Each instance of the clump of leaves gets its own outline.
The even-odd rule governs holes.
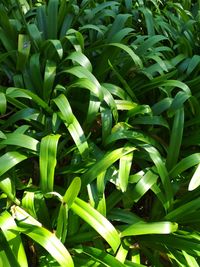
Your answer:
[[[198,12],[199,4],[192,1],[106,1],[73,1],[57,0],[41,1],[12,0],[1,1],[0,8],[0,195],[0,240],[0,261],[3,266],[169,266],[199,266],[200,258],[199,200],[200,196],[199,185],[200,156],[199,151],[199,73],[200,59],[198,54],[199,40],[199,17]]]

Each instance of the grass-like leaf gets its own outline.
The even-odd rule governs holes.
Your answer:
[[[28,157],[16,151],[11,151],[9,152],[8,152],[2,156],[0,158],[0,175],[3,175],[5,173],[17,164],[22,161],[26,159]]]
[[[168,234],[177,231],[178,227],[179,226],[175,223],[167,222],[160,222],[148,223],[142,222],[138,222],[134,224],[125,229],[121,234],[122,237],[134,235],[138,235],[153,234]]]
[[[57,239],[55,235],[46,229],[41,226],[38,222],[22,209],[16,206],[12,206],[12,214],[15,219],[16,217],[18,227],[21,232],[28,236],[47,250],[53,258],[55,258],[60,265],[61,266],[67,266],[71,267],[74,266],[72,259],[69,253],[62,243]]]
[[[70,133],[73,139],[76,144],[78,149],[82,156],[83,156],[87,155],[88,151],[88,146],[87,141],[84,134],[82,129],[78,121],[74,115],[71,108],[69,103],[67,99],[64,95],[61,94],[58,98],[54,99],[54,101],[59,109],[61,113],[61,118],[64,122]]]
[[[59,135],[51,135],[44,137],[41,142],[40,149],[40,185],[43,192],[45,193],[53,191],[54,181],[54,174],[57,160],[56,159],[57,147],[58,141],[60,137]]]
[[[112,248],[115,253],[120,244],[120,239],[119,235],[117,231],[111,223],[103,216],[93,208],[87,203],[82,200],[78,198],[73,202],[73,203],[71,207],[72,210],[79,216],[84,220],[102,236],[108,243]]]

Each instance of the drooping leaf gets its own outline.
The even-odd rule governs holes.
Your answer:
[[[52,257],[56,259],[59,264],[64,267],[65,266],[73,267],[74,266],[73,261],[68,251],[65,247],[54,234],[49,231],[41,226],[37,221],[22,209],[20,207],[14,206],[12,208],[12,213],[13,217],[17,220],[17,224],[21,232],[28,236],[36,242],[42,246],[49,252]]]
[[[72,210],[85,221],[101,235],[108,243],[112,248],[115,253],[120,244],[120,240],[119,235],[117,231],[111,223],[103,216],[93,208],[87,203],[82,200],[78,198],[76,198],[71,207]]]

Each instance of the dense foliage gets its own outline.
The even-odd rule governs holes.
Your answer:
[[[2,0],[0,4],[0,227],[0,266],[43,266],[114,266],[183,266],[199,267],[200,261],[200,113],[200,95],[199,90],[200,74],[200,1],[181,0],[173,1],[149,0],[90,1],[58,0]]]

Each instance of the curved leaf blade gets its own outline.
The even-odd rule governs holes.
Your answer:
[[[22,161],[28,158],[27,157],[27,156],[16,151],[10,151],[12,152],[7,152],[7,153],[0,157],[0,176],[1,176],[13,167]]]
[[[41,189],[44,193],[51,192],[53,191],[54,181],[54,174],[57,161],[56,158],[57,149],[58,141],[60,137],[60,135],[48,135],[43,138],[41,142],[40,149],[40,156],[39,160],[40,170],[40,185]]]
[[[39,150],[38,149],[39,141],[27,135],[18,133],[14,132],[16,133],[11,133],[6,135],[6,139],[2,140],[0,143],[0,144],[5,145],[12,145],[22,147],[35,151],[35,152]]]
[[[122,230],[121,237],[136,235],[156,234],[169,234],[174,232],[177,231],[178,227],[178,224],[176,223],[169,222],[165,221],[167,222],[154,222],[150,223],[142,222],[138,222],[130,226],[123,231]]]
[[[28,236],[47,250],[54,259],[56,259],[60,266],[65,267],[67,266],[72,267],[74,266],[71,256],[68,251],[65,247],[55,235],[37,223],[37,221],[22,209],[20,207],[14,206],[12,208],[13,217],[17,219],[17,225],[19,226],[18,230],[22,232],[24,234]]]
[[[115,253],[120,244],[120,238],[118,233],[112,224],[102,215],[96,210],[89,205],[89,204],[78,198],[76,198],[71,207],[72,210],[85,221],[101,235],[108,243],[112,248]]]
[[[65,95],[62,94],[57,97],[57,98],[53,100],[59,109],[61,113],[60,115],[59,113],[60,118],[62,119],[64,123],[71,135],[79,151],[82,156],[83,157],[87,156],[89,147],[85,136],[83,131],[78,121],[74,115],[71,108],[70,104],[65,96]]]
[[[135,150],[137,148],[130,146],[126,146],[112,151],[108,153],[100,160],[90,168],[87,172],[83,174],[82,179],[82,185],[86,185],[90,183],[100,174],[107,169],[115,162],[119,159],[127,154],[128,154]]]

